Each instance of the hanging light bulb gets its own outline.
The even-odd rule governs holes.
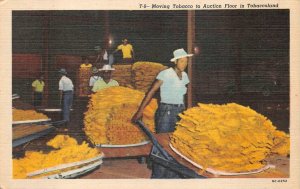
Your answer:
[[[200,53],[200,48],[197,46],[195,46],[193,50],[195,55],[199,55]]]
[[[108,44],[110,48],[114,43],[113,36],[110,34],[108,38]]]

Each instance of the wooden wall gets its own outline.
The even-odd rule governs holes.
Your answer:
[[[13,62],[12,67],[12,73],[14,77],[14,78],[21,79],[34,79],[41,73],[42,67],[42,60],[41,55],[37,54],[13,54],[12,61]]]
[[[12,89],[12,93],[16,93],[19,94],[24,101],[30,103],[32,102],[32,89],[31,85],[34,80],[38,77],[41,72],[42,74],[42,59],[41,55],[37,54],[13,54],[12,61],[13,62],[12,67],[12,76],[13,74],[12,83],[13,81]]]
[[[196,43],[200,50],[200,54],[194,57],[194,88],[193,93],[195,101],[225,102],[242,99],[243,101],[243,96],[250,96],[255,95],[259,98],[263,98],[266,94],[265,87],[270,88],[269,95],[279,95],[276,100],[288,102],[288,99],[282,99],[281,95],[288,96],[289,92],[289,10],[241,10],[227,11],[223,10],[221,11],[196,11]],[[277,82],[276,86],[271,83]]]

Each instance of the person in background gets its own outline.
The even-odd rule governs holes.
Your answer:
[[[89,63],[89,58],[86,56],[82,56],[82,64],[81,64],[79,69],[78,76],[79,81],[78,82],[79,96],[88,96],[86,95],[90,94],[90,90],[89,81],[92,74],[92,65],[93,64]]]
[[[170,61],[174,63],[174,67],[167,69],[162,71],[157,75],[156,80],[152,86],[147,93],[140,105],[137,111],[132,118],[132,122],[136,123],[142,117],[143,111],[152,98],[156,91],[160,88],[160,93],[161,101],[157,110],[155,114],[155,125],[156,133],[162,133],[173,132],[175,128],[176,123],[178,120],[178,114],[185,110],[184,97],[187,91],[186,85],[190,82],[187,74],[184,70],[186,69],[188,61],[188,57],[194,56],[191,54],[187,54],[184,49],[178,49],[173,52],[174,56]],[[152,167],[152,178],[179,178],[180,176],[173,172],[168,170],[161,165],[153,162]]]
[[[92,67],[92,64],[89,63],[89,60],[87,56],[82,56],[82,65],[81,63],[80,68],[88,68]]]
[[[109,53],[108,63],[111,67],[114,62],[114,55],[112,52],[110,55]]]
[[[90,77],[89,84],[90,89],[92,90],[94,85],[96,82],[96,81],[101,80],[102,80],[102,79],[97,68],[95,67],[93,67],[92,70],[92,76]]]
[[[93,92],[96,92],[105,88],[111,87],[114,86],[119,86],[119,83],[115,80],[112,79],[112,71],[116,69],[113,68],[109,65],[104,65],[102,69],[99,69],[99,70],[101,73],[102,78],[101,80],[97,80],[94,85],[92,89]]]
[[[124,38],[122,41],[122,44],[118,46],[116,50],[112,53],[118,52],[117,51],[121,50],[123,55],[122,63],[133,63],[134,61],[134,51],[132,45],[128,43],[128,39]]]
[[[101,46],[97,46],[96,45],[95,50],[97,53],[97,57],[95,62],[95,66],[98,67],[98,68],[104,66],[102,65],[108,64],[108,54],[106,49],[99,47]]]
[[[70,120],[70,111],[73,101],[73,93],[74,87],[73,83],[71,79],[67,77],[67,71],[63,68],[59,70],[59,72],[61,75],[61,77],[59,81],[60,100],[62,107],[63,120],[65,120],[67,125]]]
[[[37,79],[32,82],[33,96],[33,104],[35,107],[43,105],[42,104],[43,95],[45,83],[44,82],[44,75],[42,74],[40,74],[38,79]]]

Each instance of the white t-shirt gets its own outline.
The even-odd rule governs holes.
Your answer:
[[[108,60],[108,54],[106,50],[105,51],[103,55],[103,60]]]
[[[72,82],[71,79],[67,78],[69,77],[63,76],[62,76],[59,82],[59,90],[66,91],[74,90],[73,89],[74,87]]]
[[[102,80],[103,79],[99,76],[91,76],[89,82],[89,86],[92,87],[93,87],[96,81],[98,80]]]
[[[184,95],[185,95],[187,91],[187,87],[185,86],[189,83],[189,79],[186,73],[187,72],[182,72],[182,79],[179,79],[174,69],[170,68],[160,72],[156,78],[157,79],[163,81],[162,85],[160,87],[160,91],[161,101],[162,103],[173,104],[184,104]]]

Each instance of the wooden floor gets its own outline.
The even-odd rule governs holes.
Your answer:
[[[129,179],[146,178],[150,178],[151,174],[151,170],[147,168],[147,164],[146,163],[142,163],[142,164],[137,161],[137,159],[105,159],[102,164],[100,168],[82,177],[79,178],[82,179],[112,179],[116,178],[121,179]]]

